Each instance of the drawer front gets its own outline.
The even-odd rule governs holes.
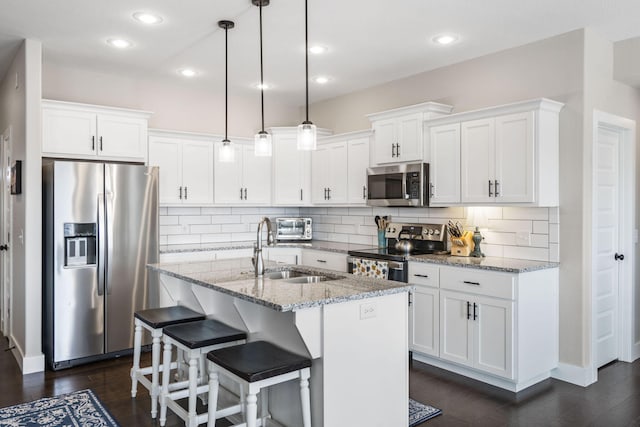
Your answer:
[[[473,269],[461,268],[443,268],[440,269],[440,287],[446,289],[507,299],[514,300],[516,296],[515,291],[516,275],[508,273],[482,271]]]
[[[302,265],[334,270],[341,272],[347,272],[347,255],[345,254],[335,253],[326,251],[308,250],[302,250]]]
[[[439,288],[439,267],[424,263],[414,262],[409,262],[408,267],[408,273],[409,283]]]

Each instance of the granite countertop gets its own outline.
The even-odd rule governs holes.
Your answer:
[[[479,258],[429,254],[425,255],[409,256],[409,261],[438,264],[442,265],[512,273],[524,273],[539,270],[559,267],[559,263],[544,261],[536,261],[520,259],[496,257],[487,257]],[[264,248],[295,248],[319,250],[346,254],[353,250],[372,249],[369,245],[314,240],[310,242],[294,242],[278,243],[272,246],[264,246]],[[246,249],[253,248],[253,241],[245,242],[232,242],[212,244],[169,247],[161,248],[161,253],[169,253],[192,252],[219,250]]]
[[[511,273],[523,273],[540,270],[559,267],[559,263],[543,261],[536,261],[519,259],[496,257],[484,257],[480,258],[470,257],[463,257],[447,255],[430,255],[409,256],[409,261],[428,263],[456,267],[460,267]]]
[[[410,285],[393,281],[369,278],[329,270],[296,265],[287,265],[265,260],[265,273],[292,269],[315,275],[326,276],[336,279],[312,283],[293,283],[283,279],[255,278],[250,258],[236,258],[232,259],[198,262],[189,262],[150,264],[146,267],[152,270],[195,284],[280,311],[294,311],[323,305],[405,292],[414,288]]]

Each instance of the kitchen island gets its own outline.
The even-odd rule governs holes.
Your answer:
[[[250,258],[239,258],[213,261],[152,264],[147,268],[160,273],[161,305],[180,304],[204,312],[210,317],[247,331],[250,341],[264,339],[296,353],[303,354],[313,359],[311,382],[312,422],[314,426],[338,427],[348,425],[387,426],[407,426],[408,420],[408,292],[412,287],[402,283],[354,276],[329,270],[267,262],[264,277],[255,277]],[[291,382],[274,387],[268,395],[272,417],[286,425],[300,425],[301,415],[297,383]]]

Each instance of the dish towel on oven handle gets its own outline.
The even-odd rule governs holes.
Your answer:
[[[352,261],[354,262],[353,273],[355,275],[375,278],[386,279],[388,278],[388,261],[382,261],[356,258]]]

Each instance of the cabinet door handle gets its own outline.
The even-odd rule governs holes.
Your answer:
[[[489,197],[492,197],[493,195],[493,183],[490,179],[488,182],[488,189]]]
[[[477,307],[478,307],[476,303],[473,303],[473,319],[474,321],[479,317],[477,313]]]
[[[303,201],[303,189],[300,189],[300,200]]]
[[[400,157],[400,145],[398,142],[396,145],[396,157]]]
[[[471,305],[470,302],[467,301],[466,303],[467,307],[467,319],[469,320],[471,318],[470,305]]]
[[[243,200],[243,190],[244,189],[240,188],[240,200]]]
[[[395,148],[396,144],[394,144],[396,143],[392,144],[392,157],[396,157],[395,150]]]
[[[495,197],[498,197],[499,195],[499,181],[497,180],[495,180],[495,186],[494,184],[495,192]]]
[[[100,136],[99,141],[100,147],[100,151],[103,151],[103,138],[104,137]]]
[[[95,149],[95,136],[92,136],[91,138],[92,142],[92,146],[91,150],[94,151]]]
[[[363,186],[363,197],[362,195],[363,200],[366,200],[366,186]]]
[[[430,198],[433,198],[434,196],[434,191],[435,187],[434,184],[430,183]]]
[[[188,199],[188,195],[187,190],[188,192],[188,188],[186,185],[184,188],[184,197],[186,201]]]
[[[179,189],[179,199],[182,199],[182,186],[180,186]]]
[[[247,200],[247,188],[244,188],[244,200]]]
[[[413,302],[413,294],[414,293],[410,292],[408,294],[408,305],[411,306]]]
[[[478,282],[467,281],[463,281],[463,283],[467,284],[472,285],[480,286],[480,283]]]
[[[319,259],[315,260],[320,263],[327,263],[327,261],[325,260]]]
[[[330,194],[331,189],[329,187],[327,190],[327,200],[330,200],[331,197]]]
[[[429,278],[429,276],[425,274],[414,274],[415,277],[428,278]]]

